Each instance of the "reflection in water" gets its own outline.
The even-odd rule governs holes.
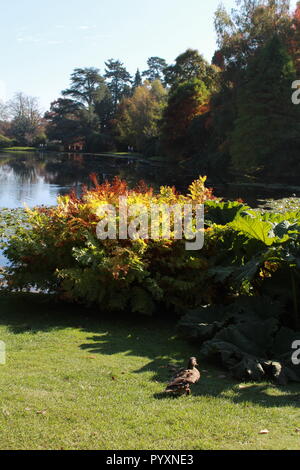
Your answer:
[[[39,203],[47,205],[51,205],[55,204],[56,198],[61,188],[55,185],[51,185],[46,182],[46,178],[36,172],[30,172],[26,178],[18,173],[7,165],[0,167],[0,207],[14,208],[25,204],[31,206],[35,205]]]
[[[49,178],[45,169],[46,163],[42,162],[31,154],[8,154],[0,154],[0,207],[14,208],[22,206],[25,204],[31,207],[38,204],[52,205],[55,204],[57,196],[62,188],[55,184],[51,185],[51,177]]]
[[[72,188],[79,195],[83,184],[90,186],[90,173],[96,173],[100,184],[106,180],[112,180],[115,175],[126,180],[131,187],[142,180],[157,189],[162,185],[175,185],[178,190],[185,191],[190,183],[202,173],[207,173],[192,168],[188,170],[174,164],[134,158],[92,155],[51,153],[0,153],[0,207],[14,208],[21,207],[26,204],[30,207],[38,205],[55,205],[58,194],[67,194]],[[294,188],[291,190],[284,186],[278,190],[266,185],[256,187],[234,185],[233,181],[222,185],[215,175],[209,175],[208,183],[214,187],[216,196],[234,199],[241,198],[251,205],[256,207],[259,199],[289,197],[294,192],[300,197],[300,191]]]
[[[176,172],[161,163],[149,162],[132,158],[126,158],[106,156],[48,153],[0,153],[0,207],[15,208],[25,204],[31,207],[38,205],[55,205],[58,194],[66,194],[73,188],[78,195],[83,184],[90,185],[90,173],[96,173],[100,183],[118,176],[127,180],[129,185],[133,185],[142,179],[157,188],[162,185],[172,185],[178,183],[176,179]],[[194,177],[190,176],[187,183]]]

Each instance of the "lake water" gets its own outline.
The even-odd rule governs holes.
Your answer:
[[[67,193],[74,189],[78,194],[83,184],[90,184],[90,173],[96,173],[99,183],[110,180],[115,176],[126,179],[131,186],[142,179],[156,187],[168,184],[172,185],[178,182],[176,178],[176,171],[161,163],[152,162],[134,157],[120,157],[92,155],[72,154],[15,152],[16,153],[0,153],[0,208],[12,208],[21,207],[25,204],[32,207],[36,205],[54,205],[58,195]]]
[[[185,191],[188,186],[199,174],[199,170],[186,170],[181,167],[151,160],[123,157],[74,154],[48,153],[11,152],[9,153],[0,153],[0,208],[12,208],[21,207],[25,204],[31,207],[38,205],[54,205],[58,195],[68,193],[72,188],[79,194],[83,184],[90,184],[89,174],[96,173],[100,183],[106,180],[112,180],[115,175],[127,180],[131,187],[141,179],[158,189],[162,185],[174,185],[181,191]],[[288,197],[295,193],[299,198],[300,188],[281,186],[277,187],[240,185],[233,182],[224,183],[212,175],[209,175],[208,183],[214,187],[217,196],[233,199],[241,198],[255,207],[258,199]]]

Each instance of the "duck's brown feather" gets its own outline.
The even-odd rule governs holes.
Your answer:
[[[189,390],[190,385],[194,384],[198,382],[200,378],[200,372],[195,367],[192,369],[183,369],[178,372],[173,378],[167,386],[165,391],[170,393],[171,392],[178,392],[178,393],[182,392],[182,393],[188,390]]]

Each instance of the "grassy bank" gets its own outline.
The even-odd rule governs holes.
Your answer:
[[[4,152],[32,152],[37,150],[37,148],[33,147],[22,147],[16,146],[14,147],[2,148],[1,151]]]
[[[162,397],[161,393],[170,375],[168,363],[181,364],[190,356],[198,353],[191,346],[175,337],[174,329],[165,322],[154,324],[153,320],[141,317],[129,320],[119,318],[114,321],[110,318],[92,319],[78,307],[77,311],[45,301],[43,297],[24,295],[0,296],[0,339],[6,342],[8,363],[0,366],[0,449],[177,449],[181,450],[206,449],[299,449],[300,433],[296,432],[300,425],[300,386],[276,388],[269,384],[240,384],[225,376],[223,372],[199,360],[202,372],[201,382],[193,388],[193,396],[176,399]],[[266,435],[258,434],[263,428],[271,431]]]

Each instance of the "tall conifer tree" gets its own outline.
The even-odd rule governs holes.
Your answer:
[[[292,58],[278,37],[273,37],[266,46],[259,51],[249,64],[239,89],[237,100],[237,118],[231,138],[231,154],[234,167],[238,169],[247,170],[275,165],[277,168],[286,164],[286,158],[297,154],[300,147],[299,108],[292,103],[291,96],[291,84],[296,78],[296,73]]]

